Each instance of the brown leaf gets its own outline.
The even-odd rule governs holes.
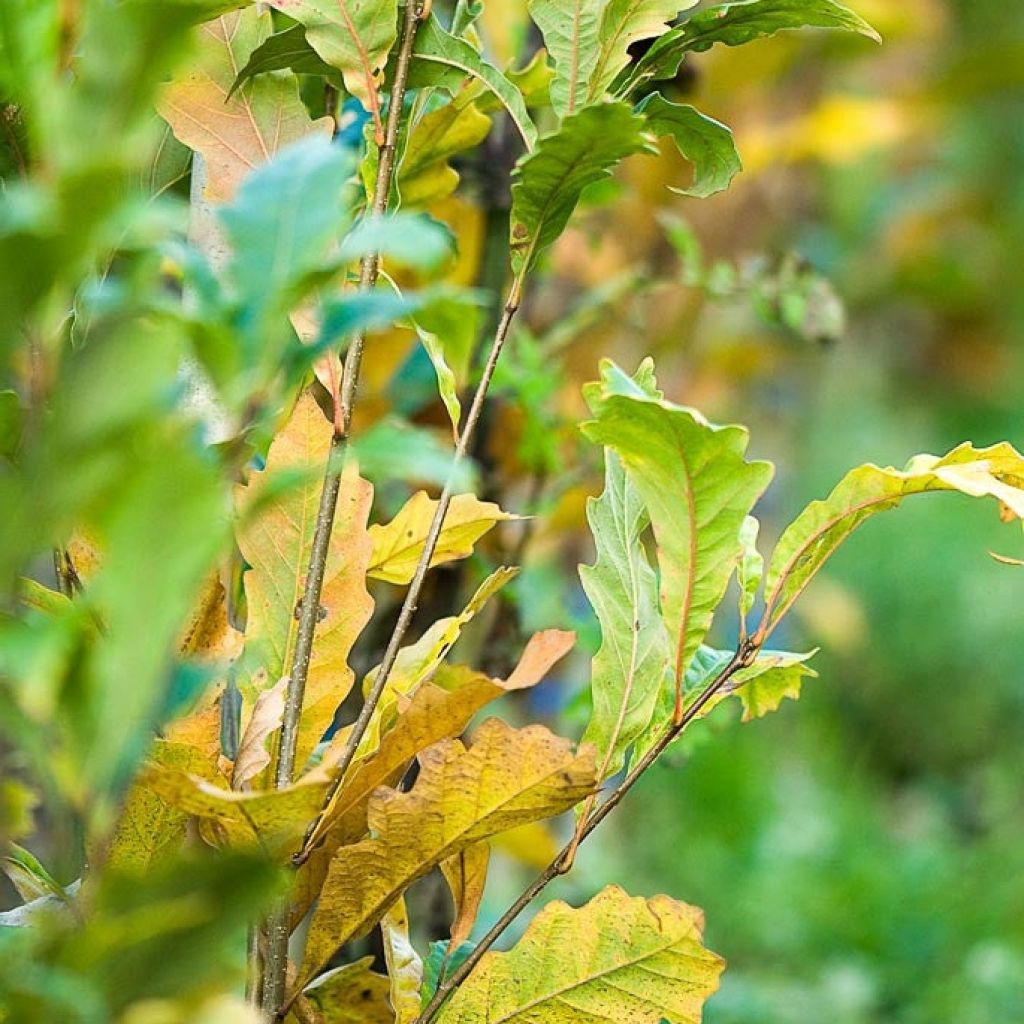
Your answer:
[[[287,71],[256,76],[227,98],[236,77],[251,53],[272,31],[271,14],[254,7],[225,14],[199,27],[197,51],[186,71],[163,89],[157,106],[161,115],[170,125],[178,140],[204,156],[208,175],[209,200],[229,200],[249,170],[269,160],[281,147],[313,133],[329,136],[334,122],[329,118],[312,121],[299,95],[297,76]]]
[[[485,887],[490,857],[490,845],[485,841],[465,848],[453,857],[441,863],[440,868],[449,886],[454,904],[455,912],[450,934],[449,950],[454,950],[464,941],[468,939],[476,920]]]
[[[262,693],[255,703],[250,720],[242,736],[232,772],[231,784],[233,789],[246,790],[250,782],[264,771],[271,762],[271,756],[265,744],[269,736],[280,728],[285,708],[285,698],[290,679],[285,675],[272,688]]]

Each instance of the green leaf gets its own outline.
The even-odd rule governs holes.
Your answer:
[[[537,132],[519,89],[499,70],[482,59],[480,55],[468,42],[445,31],[434,14],[417,31],[409,82],[410,87],[441,86],[456,94],[464,84],[466,75],[473,78],[494,95],[506,109],[528,148],[532,149],[537,139]]]
[[[609,886],[579,910],[559,901],[548,904],[534,919],[514,948],[506,953],[489,952],[441,1011],[437,1024],[530,1024],[542,1021],[546,1024],[645,1024],[700,1024],[704,1001],[715,991],[725,962],[702,946],[703,912],[663,895],[646,899],[630,897],[617,886]]]
[[[425,215],[400,212],[381,217],[375,216],[364,217],[344,238],[340,247],[340,259],[349,263],[374,252],[391,259],[407,267],[428,272],[437,270],[452,257],[454,240],[450,231],[444,224]]]
[[[629,49],[634,43],[663,35],[667,26],[679,12],[693,7],[698,0],[608,0],[603,12],[600,29],[599,54],[591,76],[588,102],[599,102],[615,81],[617,77],[630,61]]]
[[[909,495],[938,491],[955,491],[974,497],[994,497],[1011,516],[1024,519],[1024,457],[1006,442],[982,450],[965,443],[941,458],[926,454],[913,457],[903,471],[866,464],[849,472],[826,499],[812,502],[782,534],[772,555],[765,580],[766,610],[757,637],[767,637],[839,545],[858,527],[876,513],[898,506]]]
[[[584,393],[596,419],[582,426],[587,437],[616,451],[648,508],[657,545],[661,584],[661,612],[674,644],[673,679],[681,686],[688,665],[707,632],[733,572],[741,549],[739,534],[743,521],[773,475],[770,463],[744,461],[749,433],[740,426],[713,426],[696,411],[665,400],[655,389],[649,363],[645,363],[647,386],[638,383],[608,360],[601,362],[602,381],[586,386]]]
[[[443,486],[451,470],[452,456],[450,448],[445,446],[437,433],[393,417],[381,420],[354,438],[353,447],[364,476],[375,484],[388,482],[403,481]],[[452,486],[457,490],[474,490],[476,471],[472,460],[462,460],[456,468]]]
[[[591,676],[593,711],[582,740],[596,744],[599,756],[599,778],[604,779],[622,769],[627,748],[650,725],[670,655],[670,642],[659,612],[657,578],[647,559],[641,537],[649,522],[644,504],[613,451],[605,451],[606,486],[600,498],[587,500],[587,516],[597,549],[596,564],[580,567],[581,582],[601,625],[601,646],[593,660]]]
[[[686,52],[703,52],[718,43],[734,46],[784,30],[814,27],[852,31],[879,42],[881,38],[875,29],[856,13],[835,0],[738,0],[699,10],[682,25],[662,35],[639,61],[616,81],[612,88],[615,95],[624,95],[646,82],[674,77]]]
[[[599,46],[598,36],[601,19],[602,0],[530,0],[528,12],[541,31],[545,45],[554,62],[554,74],[550,86],[551,104],[560,117],[573,113],[577,108],[585,105],[593,71],[598,58]]]
[[[742,168],[731,130],[726,126],[688,105],[674,104],[656,92],[643,99],[636,109],[646,117],[649,128],[660,137],[671,137],[682,156],[694,164],[694,180],[689,188],[672,188],[676,193],[698,197],[707,197],[728,188],[735,176]]]
[[[398,0],[268,0],[269,6],[282,12],[305,27],[307,40],[326,63],[341,70],[347,91],[361,100],[367,108],[379,115],[376,77],[383,68],[397,37]]]
[[[651,151],[643,135],[644,121],[625,104],[612,103],[584,109],[564,119],[558,131],[541,139],[536,150],[518,161],[512,190],[511,235],[513,269],[517,274],[529,268],[541,251],[560,237],[585,187],[608,177],[617,163],[631,154]]]
[[[231,87],[228,98],[250,78],[273,71],[288,69],[300,74],[309,74],[323,77],[337,86],[343,87],[342,77],[335,68],[325,62],[307,40],[304,27],[300,24],[295,24],[285,30],[269,36],[251,53],[247,62],[237,75]]]
[[[740,531],[741,549],[737,564],[737,579],[740,590],[740,615],[744,620],[752,608],[763,577],[764,559],[756,547],[760,523],[754,516],[746,516]]]

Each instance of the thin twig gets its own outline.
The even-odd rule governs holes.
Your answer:
[[[299,624],[282,722],[275,773],[275,786],[279,789],[290,785],[294,774],[299,726],[329,550],[366,334],[357,333],[346,354],[339,396],[340,417],[335,409],[334,430],[317,514],[309,565],[299,609]],[[370,209],[372,217],[386,213],[393,180],[398,139],[415,37],[423,7],[412,0],[406,4],[384,139],[379,149],[375,189]],[[280,907],[267,921],[267,947],[262,996],[262,1007],[273,1019],[279,1017],[287,982],[287,948],[290,929],[288,908]],[[359,287],[364,292],[375,287],[379,271],[379,253],[369,253],[361,260]]]
[[[331,784],[319,813],[309,828],[303,847],[293,859],[296,867],[306,861],[321,837],[321,827],[332,800],[340,786],[386,686],[412,618],[434,553],[453,494],[457,468],[468,451],[477,424],[480,418],[491,381],[520,301],[523,279],[521,275],[514,280],[496,330],[484,368],[457,444],[449,474],[441,494],[415,571],[372,687],[340,753]]]
[[[579,841],[572,840],[520,895],[481,939],[463,963],[446,979],[439,984],[432,998],[413,1024],[430,1024],[453,991],[464,982],[484,955],[517,917],[555,878],[567,872],[572,867],[572,858],[579,843],[588,837],[623,799],[641,777],[738,670],[750,664],[757,650],[748,642],[740,647],[720,673],[701,693],[689,707],[679,723],[670,723],[657,742],[631,770],[609,796],[587,819],[579,835]]]

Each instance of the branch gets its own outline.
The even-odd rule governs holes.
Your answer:
[[[482,412],[489,387],[521,298],[524,275],[520,275],[513,282],[493,339],[484,368],[454,454],[451,468],[428,531],[423,549],[375,680],[340,754],[331,783],[320,811],[308,830],[302,848],[292,860],[296,867],[304,863],[320,840],[323,821],[335,794],[340,787],[387,684],[415,610],[444,522],[452,498],[457,468],[467,453]]]
[[[334,431],[319,502],[309,566],[298,611],[300,616],[282,723],[275,774],[275,787],[279,789],[290,785],[294,774],[298,732],[332,532],[365,340],[365,333],[357,334],[346,354],[334,422]],[[393,87],[390,98],[386,131],[380,148],[371,215],[379,216],[386,212],[392,186],[400,126],[415,37],[423,9],[422,4],[409,0],[405,7]],[[274,1018],[279,1017],[286,986],[289,927],[287,908],[279,908],[267,921],[267,948],[262,991],[262,1007]],[[379,253],[370,253],[361,260],[359,290],[365,292],[375,287],[379,271]]]
[[[619,804],[638,780],[739,669],[750,665],[758,649],[749,641],[743,643],[720,673],[700,694],[686,711],[678,723],[671,723],[656,743],[630,771],[604,802],[587,818],[579,833],[520,895],[482,938],[459,968],[439,984],[431,1000],[413,1024],[430,1024],[453,991],[462,984],[485,954],[520,913],[556,878],[570,870],[576,849]]]

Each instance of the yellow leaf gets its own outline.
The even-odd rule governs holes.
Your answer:
[[[539,871],[547,867],[559,852],[561,845],[546,822],[533,822],[505,832],[495,838],[492,842],[493,848],[527,866]]]
[[[372,796],[367,819],[374,838],[341,848],[331,863],[310,927],[302,976],[311,978],[344,940],[366,933],[412,882],[468,846],[523,823],[564,812],[594,791],[596,766],[593,747],[574,753],[571,744],[538,725],[516,730],[497,719],[490,719],[479,728],[468,751],[456,739],[440,742],[422,754],[420,776],[407,794],[381,787]]]
[[[302,395],[284,429],[276,436],[268,454],[265,471],[253,474],[248,486],[237,489],[237,506],[243,522],[238,535],[239,549],[251,567],[244,577],[248,614],[244,663],[255,674],[238,682],[249,707],[262,689],[254,680],[257,669],[273,681],[290,672],[298,629],[297,607],[301,599],[310,556],[324,468],[331,444],[331,427],[310,394]],[[343,476],[321,596],[321,608],[309,667],[295,764],[303,766],[353,684],[354,675],[347,661],[350,650],[372,613],[373,603],[366,589],[366,570],[372,548],[366,527],[373,489],[349,464]],[[291,474],[299,482],[282,491],[281,480]]]
[[[407,909],[404,899],[399,899],[382,918],[381,925],[382,938],[390,985],[390,1002],[395,1014],[395,1024],[410,1024],[418,1017],[420,1009],[420,991],[423,975],[423,962],[410,941]]]
[[[465,848],[453,857],[441,863],[440,867],[452,894],[455,912],[450,934],[450,949],[455,949],[464,941],[468,939],[476,920],[485,887],[490,856],[490,847],[486,841]]]
[[[616,886],[607,887],[582,908],[574,909],[560,901],[549,904],[538,914],[514,948],[506,953],[488,952],[461,988],[457,990],[438,1017],[438,1024],[601,1024],[656,1024],[664,1019],[671,1024],[700,1024],[704,1002],[716,989],[725,963],[702,945],[703,915],[700,910],[662,895],[647,900],[629,896]]]
[[[216,571],[208,577],[187,623],[178,639],[178,647],[182,654],[218,661],[232,661],[241,653],[243,635],[233,628],[229,622],[226,591]]]
[[[379,744],[381,735],[391,724],[400,699],[433,674],[458,639],[465,625],[469,623],[491,597],[517,574],[518,569],[502,567],[490,575],[480,586],[460,614],[438,620],[414,643],[400,650],[376,709],[362,740],[358,753],[361,757],[373,751]],[[370,691],[379,670],[379,665],[366,674],[363,684],[364,695]]]
[[[552,666],[572,648],[576,634],[559,630],[547,630],[532,636],[518,665],[506,681],[497,680],[463,666],[441,666],[432,682],[423,683],[417,688],[374,754],[354,762],[343,785],[337,790],[310,840],[314,852],[297,873],[294,901],[298,918],[304,915],[319,892],[333,856],[339,847],[358,841],[367,832],[367,806],[371,795],[379,786],[395,784],[404,773],[413,757],[438,741],[461,734],[480,709],[509,691],[527,688],[541,681]],[[320,767],[328,771],[333,766],[330,747]]]
[[[373,525],[369,529],[374,548],[367,574],[376,579],[403,585],[411,582],[427,536],[438,502],[422,491],[413,495],[391,522],[385,525]],[[498,522],[519,519],[516,515],[504,512],[495,503],[479,501],[472,493],[453,497],[445,517],[437,545],[430,562],[430,567],[466,557],[472,552],[474,544]]]
[[[228,99],[234,80],[253,50],[263,43],[272,30],[270,13],[253,7],[225,14],[199,27],[197,51],[186,71],[163,89],[157,108],[180,142],[203,155],[206,162],[211,200],[228,200],[249,170],[269,160],[278,149],[312,133],[329,137],[333,124],[331,117],[312,121],[299,95],[298,78],[290,72],[277,72],[253,77]]]
[[[322,975],[304,993],[321,1014],[325,1024],[394,1024],[394,1015],[387,1003],[390,988],[388,978],[370,970],[373,961],[373,957],[366,957],[358,961],[337,968]]]

